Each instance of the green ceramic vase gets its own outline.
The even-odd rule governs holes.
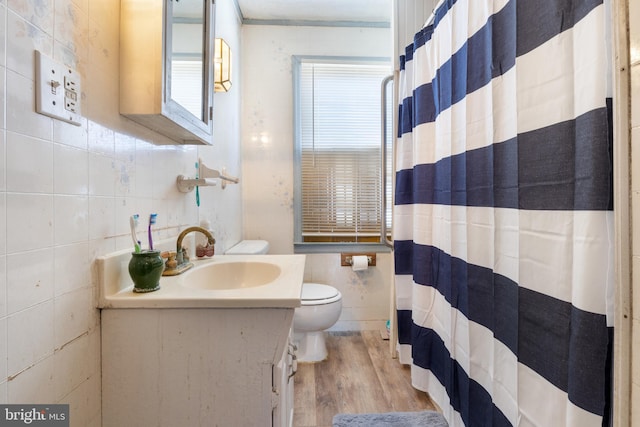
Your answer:
[[[133,292],[150,292],[160,289],[159,281],[164,268],[164,264],[159,251],[144,250],[138,253],[133,252],[128,267],[129,273],[134,283]]]

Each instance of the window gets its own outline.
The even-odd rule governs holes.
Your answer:
[[[389,64],[378,61],[347,61],[303,59],[296,62],[295,106],[296,110],[296,244],[358,243],[380,243],[381,220],[390,228],[390,206],[382,208],[382,174],[391,170],[391,155],[387,156],[388,170],[383,172],[381,146],[381,83],[389,73]],[[391,182],[389,178],[385,191],[390,201]],[[387,128],[391,130],[391,114],[387,114]],[[387,96],[389,109],[391,96]]]

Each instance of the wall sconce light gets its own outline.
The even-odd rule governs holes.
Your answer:
[[[227,92],[231,86],[231,51],[227,43],[221,38],[215,38],[214,79],[214,88],[215,92]]]

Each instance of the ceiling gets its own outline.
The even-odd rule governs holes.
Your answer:
[[[363,23],[374,24],[389,23],[391,14],[391,0],[237,0],[240,10],[245,21],[308,21],[333,23],[342,22]]]

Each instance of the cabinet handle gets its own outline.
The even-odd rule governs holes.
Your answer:
[[[291,373],[288,377],[288,381],[289,380],[294,376],[296,375],[297,371],[297,354],[296,356],[297,347],[294,343],[289,343],[288,350],[288,354],[291,355]]]
[[[296,375],[297,371],[297,358],[294,354],[293,356],[291,366],[291,373],[288,377],[288,381],[289,380],[294,376]]]

